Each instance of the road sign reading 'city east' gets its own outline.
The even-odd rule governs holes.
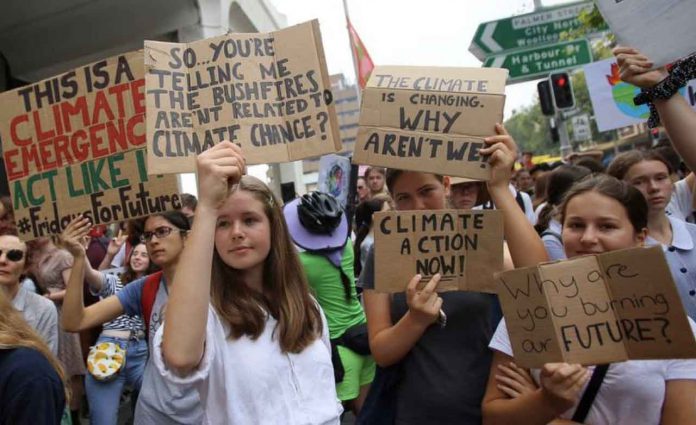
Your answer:
[[[592,62],[592,55],[589,42],[585,39],[581,39],[552,45],[515,51],[487,57],[483,64],[484,67],[505,68],[509,70],[508,83],[526,81],[545,77],[552,72],[584,65]]]
[[[506,53],[510,50],[527,48],[551,44],[559,42],[562,33],[577,29],[583,25],[578,18],[583,11],[591,11],[594,6],[592,2],[585,1],[577,3],[545,9],[535,12],[480,24],[473,38],[469,51],[476,56],[479,60],[484,61],[487,56]],[[608,29],[605,23],[598,27],[589,28],[590,33],[604,31]]]

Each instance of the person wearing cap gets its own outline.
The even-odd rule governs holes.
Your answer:
[[[326,315],[330,335],[337,395],[346,408],[350,409],[357,415],[361,408],[375,374],[375,363],[370,355],[367,337],[366,318],[355,288],[353,247],[349,238],[349,227],[347,218],[339,202],[329,194],[321,192],[314,192],[296,199],[286,205],[283,210],[290,235],[299,252],[299,256],[312,291]]]
[[[482,193],[481,186],[481,182],[476,180],[460,177],[450,177],[450,202],[453,208],[464,210],[469,210],[482,203],[481,198]]]

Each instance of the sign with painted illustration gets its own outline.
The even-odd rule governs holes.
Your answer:
[[[495,123],[502,122],[505,97],[504,92],[508,70],[493,68],[454,68],[386,66],[379,66],[374,69],[362,96],[358,133],[353,156],[353,163],[389,167],[485,180],[491,175],[487,159],[478,154],[478,150],[484,146],[483,138],[494,134]]]
[[[63,74],[11,91],[0,94],[0,137],[2,141],[3,156],[19,235],[23,241],[60,233],[75,215],[82,214],[96,224],[109,224],[181,207],[176,176],[149,176],[146,166],[145,86],[142,51],[123,54],[72,70]]]
[[[319,161],[318,190],[330,194],[338,200],[345,209],[348,201],[351,171],[351,164],[349,159],[339,155],[332,154],[322,156]]]
[[[592,63],[583,67],[597,126],[599,131],[606,131],[641,123],[647,121],[650,112],[648,105],[642,105],[636,106],[633,102],[633,98],[641,92],[639,88],[624,82],[620,80],[619,68],[613,58]],[[685,97],[688,103],[696,110],[696,80],[691,80],[688,85],[680,90],[680,94]]]
[[[618,44],[636,48],[653,61],[656,66],[662,66],[695,52],[696,28],[693,24],[693,19],[696,14],[696,3],[692,0],[596,0],[597,5],[603,17],[616,37]]]
[[[149,174],[194,172],[196,155],[225,139],[241,145],[248,164],[287,162],[340,151],[341,146],[330,83],[325,61],[318,21],[313,21],[268,33],[230,34],[189,43],[145,42],[148,166]]]
[[[504,272],[498,275],[498,292],[517,364],[529,368],[539,368],[550,362],[564,362],[591,365],[633,360],[696,358],[696,342],[660,245],[649,248],[635,248],[582,257]]]
[[[503,224],[501,211],[489,210],[472,211],[466,210],[440,210],[436,211],[398,211],[379,212],[374,214],[375,290],[382,292],[403,292],[411,279],[417,274],[421,275],[421,284],[426,284],[436,273],[442,275],[436,291],[475,291],[491,293],[497,292],[494,274],[503,268]]]

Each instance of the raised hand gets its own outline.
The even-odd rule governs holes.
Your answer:
[[[578,401],[583,387],[591,375],[588,369],[578,364],[556,363],[546,363],[541,371],[540,380],[540,386],[543,392],[548,398],[559,410],[559,412],[563,412],[571,408]]]
[[[493,188],[497,187],[507,189],[512,174],[512,170],[517,156],[517,145],[513,139],[501,124],[495,124],[496,135],[484,138],[487,147],[478,150],[480,154],[490,156],[488,161],[492,168],[491,178],[488,182],[488,187]]]
[[[648,88],[652,87],[664,79],[668,74],[664,68],[659,68],[652,71],[654,64],[650,59],[643,55],[636,49],[629,47],[618,46],[612,52],[616,58],[620,73],[620,78],[625,82],[643,88]]]
[[[433,323],[438,319],[440,311],[443,301],[441,297],[437,294],[436,289],[441,277],[441,274],[437,274],[420,290],[416,289],[422,277],[421,275],[415,275],[409,283],[406,290],[407,302],[411,314],[416,322],[424,326],[428,326]]]
[[[88,234],[91,227],[90,220],[85,217],[78,215],[69,223],[59,237],[59,244],[65,249],[74,257],[80,257],[85,255],[84,239]]]
[[[527,370],[518,366],[513,362],[509,362],[507,365],[502,363],[498,365],[499,370],[495,377],[498,382],[497,386],[500,390],[511,398],[516,398],[522,395],[534,392],[539,388]]]
[[[229,187],[239,182],[242,176],[246,171],[246,163],[240,147],[228,141],[224,141],[198,155],[197,160],[197,174],[198,180],[199,202],[201,206],[217,209],[223,204],[227,197]]]
[[[114,257],[119,251],[128,238],[128,234],[124,234],[120,229],[118,235],[110,240],[107,249],[107,255]]]

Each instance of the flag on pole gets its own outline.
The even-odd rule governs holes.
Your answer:
[[[352,52],[354,59],[356,63],[358,83],[361,88],[365,87],[369,77],[374,67],[374,64],[360,38],[349,20],[347,20]]]

